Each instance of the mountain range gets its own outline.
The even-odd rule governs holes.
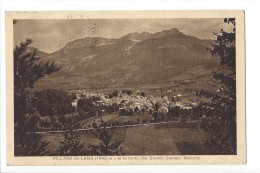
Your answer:
[[[160,32],[152,33],[145,32],[139,33],[130,33],[118,39],[110,39],[98,37],[88,37],[68,42],[64,47],[59,50],[49,54],[37,50],[44,61],[53,61],[58,65],[62,67],[61,70],[41,80],[37,86],[45,87],[50,87],[66,89],[91,89],[125,87],[141,86],[157,84],[166,84],[177,80],[196,77],[209,74],[212,67],[218,67],[217,60],[213,58],[206,48],[211,46],[212,40],[203,40],[185,34],[175,28],[168,30],[164,30]]]

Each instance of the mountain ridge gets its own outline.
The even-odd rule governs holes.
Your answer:
[[[168,83],[172,81],[175,76],[181,75],[190,68],[197,66],[217,66],[216,60],[212,58],[206,48],[211,46],[212,40],[202,40],[193,36],[185,35],[176,28],[169,29],[154,33],[143,32],[139,33],[129,33],[117,39],[110,39],[99,37],[87,37],[69,42],[61,49],[48,55],[44,60],[48,61],[52,61],[63,67],[60,71],[44,79],[51,81],[55,80],[60,81],[62,78],[62,83],[66,83],[67,86],[73,88],[94,88],[120,86],[133,86],[162,83]]]

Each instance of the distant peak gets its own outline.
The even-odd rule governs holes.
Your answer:
[[[177,32],[181,32],[176,28],[175,28],[170,29]]]
[[[92,46],[103,45],[101,44],[111,43],[115,40],[114,39],[110,39],[99,37],[87,37],[83,38],[77,39],[76,40],[69,42],[63,47],[63,49],[70,48],[68,49],[80,47]]]
[[[171,28],[173,29],[164,30],[160,32],[156,32],[159,33],[172,34],[177,34],[182,33],[176,28]],[[155,34],[156,34],[156,33],[155,32]]]
[[[121,39],[125,39],[138,40],[144,40],[148,38],[151,34],[152,33],[144,32],[140,32],[142,33],[136,32],[132,32],[134,33],[130,33],[122,37],[121,38]]]

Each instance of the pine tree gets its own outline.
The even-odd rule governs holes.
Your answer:
[[[113,155],[124,155],[124,153],[122,151],[122,147],[120,147],[121,143],[120,141],[113,141],[113,132],[112,130],[107,128],[107,123],[105,123],[101,118],[100,122],[100,126],[95,123],[93,125],[94,130],[92,132],[95,137],[100,141],[98,145],[92,145],[94,144],[89,145],[89,147],[93,152],[96,155],[102,155],[106,156]]]
[[[86,153],[85,149],[84,148],[84,143],[80,143],[81,137],[80,139],[80,135],[78,131],[70,130],[70,131],[65,133],[64,137],[64,141],[60,142],[61,145],[58,150],[58,154],[62,156],[76,156],[85,155]]]
[[[49,153],[50,152],[46,151],[46,147],[48,146],[49,142],[46,140],[43,141],[41,135],[36,133],[29,133],[25,134],[21,134],[24,135],[20,139],[19,143],[16,143],[15,148],[15,156],[40,156],[45,155]],[[17,135],[16,132],[15,135]],[[22,133],[18,133],[20,134]],[[20,135],[19,137],[21,137]],[[16,139],[16,136],[15,137]]]
[[[51,62],[45,62],[40,61],[40,57],[36,54],[37,53],[33,50],[28,49],[28,46],[32,43],[32,39],[26,39],[26,41],[21,43],[20,46],[16,46],[13,51],[14,73],[14,122],[15,126],[14,127],[14,131],[15,155],[41,155],[45,154],[45,149],[48,144],[46,141],[41,141],[41,134],[31,134],[33,133],[28,134],[27,131],[36,130],[34,129],[30,129],[30,126],[26,126],[26,122],[28,122],[28,117],[32,117],[30,115],[26,117],[26,114],[30,114],[30,113],[27,107],[26,100],[26,96],[25,91],[29,88],[33,88],[34,84],[40,79],[46,75],[48,75],[61,69],[55,65],[54,62],[50,63]],[[14,21],[13,24],[17,23],[17,21]]]
[[[207,148],[211,154],[223,155],[228,154],[236,154],[237,150],[236,133],[236,44],[236,23],[234,18],[225,18],[224,22],[228,24],[232,24],[233,28],[233,32],[227,32],[222,29],[219,33],[214,33],[216,39],[211,49],[208,49],[213,57],[220,57],[220,64],[228,68],[225,72],[221,72],[213,71],[213,81],[217,83],[222,86],[222,90],[223,94],[219,95],[203,90],[197,91],[197,96],[211,98],[211,103],[203,103],[200,105],[201,111],[200,113],[210,116],[209,121],[208,119],[205,125],[211,129],[210,136],[204,143]]]

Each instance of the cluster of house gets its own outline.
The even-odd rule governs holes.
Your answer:
[[[196,103],[192,102],[191,100],[187,100],[181,99],[179,98],[183,95],[179,94],[173,95],[174,94],[169,94],[169,96],[160,97],[156,97],[152,95],[147,94],[146,96],[142,96],[138,90],[130,95],[126,94],[128,93],[119,92],[117,96],[112,97],[114,98],[110,98],[106,95],[102,93],[89,93],[84,91],[84,92],[75,93],[77,98],[72,103],[73,106],[77,107],[77,103],[78,99],[82,98],[83,97],[88,98],[92,96],[97,96],[101,99],[92,103],[98,106],[107,106],[115,104],[120,105],[120,109],[126,109],[126,110],[139,108],[137,109],[142,110],[144,107],[144,109],[149,111],[150,110],[154,110],[156,103],[160,107],[167,107],[169,108],[177,106],[181,108],[182,109],[192,109],[193,106],[196,106]]]

